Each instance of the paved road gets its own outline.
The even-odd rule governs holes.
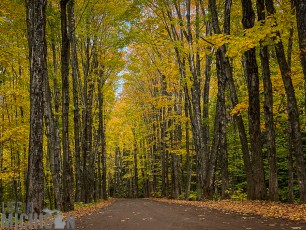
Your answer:
[[[97,212],[83,217],[76,221],[76,228],[90,230],[176,230],[198,230],[229,230],[250,229],[267,230],[294,229],[306,229],[306,222],[301,223],[288,221],[280,219],[268,219],[256,216],[228,213],[207,208],[200,208],[174,204],[169,204],[160,202],[141,199],[119,199],[109,207],[103,208]]]

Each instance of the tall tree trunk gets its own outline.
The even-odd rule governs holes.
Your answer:
[[[275,47],[276,55],[279,66],[281,73],[284,86],[287,98],[288,118],[288,122],[290,123],[291,131],[290,133],[291,135],[293,149],[295,153],[296,159],[296,165],[298,181],[300,196],[302,203],[306,203],[306,178],[305,163],[303,149],[301,133],[299,117],[299,113],[294,89],[291,77],[291,73],[292,74],[286,59],[284,48],[281,38],[280,33],[277,31],[276,36],[280,38],[275,43]],[[275,14],[275,10],[273,0],[266,0],[265,3],[266,8],[269,15],[272,16]]]
[[[54,191],[55,204],[55,208],[62,211],[62,174],[60,144],[60,140],[58,135],[59,133],[58,127],[55,120],[54,114],[52,110],[51,97],[51,92],[48,79],[45,80],[44,87],[44,114],[46,129],[47,136],[48,150],[50,165],[51,172]]]
[[[205,77],[203,95],[203,111],[204,131],[204,135],[205,151],[208,152],[209,150],[210,135],[209,118],[209,98],[210,86],[211,74],[212,56],[211,54],[207,54],[206,56],[205,71]],[[206,25],[206,34],[211,35],[212,33],[211,28],[211,24],[207,22]]]
[[[192,114],[193,124],[193,136],[196,153],[196,158],[197,180],[197,190],[199,191],[199,195],[198,199],[202,198],[201,197],[201,193],[204,183],[205,173],[207,170],[207,164],[205,164],[205,159],[208,159],[208,152],[205,152],[205,147],[204,132],[202,124],[201,103],[200,101],[201,97],[201,92],[200,81],[201,73],[199,61],[199,56],[193,52],[189,52],[188,57],[189,69],[192,76],[191,100],[191,104],[193,112]],[[191,25],[191,4],[190,0],[186,0],[186,8],[187,34],[186,38],[188,43],[188,47],[191,51],[193,49],[194,43],[197,39],[193,40]],[[196,17],[198,17],[198,8],[196,11]]]
[[[226,114],[225,95],[223,95],[223,100],[224,100],[222,105],[223,107],[221,111],[222,116],[220,117],[222,118],[221,122],[220,144],[220,160],[222,184],[221,194],[221,198],[224,199],[228,199],[229,197],[228,188],[229,190],[229,182],[228,161],[227,145],[226,130]],[[230,17],[232,2],[232,0],[226,0],[225,4],[224,13],[225,16],[224,21],[224,25],[223,29],[225,34],[230,34]],[[220,49],[220,57],[219,57],[221,64],[222,73],[226,76],[225,72],[225,67],[222,58],[222,52]],[[225,94],[226,86],[225,82],[224,85],[222,85],[224,92],[223,94]],[[225,76],[224,81],[228,79]]]
[[[81,175],[82,175],[81,151],[80,135],[81,123],[79,105],[79,77],[79,68],[77,52],[75,32],[74,6],[74,0],[70,0],[68,4],[68,11],[67,9],[68,16],[68,20],[69,36],[71,44],[71,64],[72,68],[73,94],[74,118],[74,140],[75,164],[76,162],[75,169],[75,184],[76,188],[75,193],[75,201],[81,201],[81,197],[82,179]]]
[[[160,110],[161,115],[160,115],[161,143],[161,149],[162,177],[162,196],[166,197],[167,195],[168,197],[168,190],[167,177],[168,179],[167,170],[167,144],[166,140],[167,130],[167,109],[166,107],[162,107]],[[161,77],[161,85],[162,85],[161,89],[161,93],[163,97],[167,97],[167,95],[165,77],[163,74]]]
[[[304,81],[305,99],[304,103],[305,109],[306,111],[306,16],[305,18],[306,12],[306,4],[305,0],[293,0],[295,3],[296,15],[298,34],[299,39],[300,55],[301,65],[302,65],[304,76]]]
[[[93,140],[93,117],[92,110],[93,104],[94,86],[95,86],[93,77],[89,71],[89,47],[87,47],[87,55],[86,53],[87,59],[87,81],[86,81],[88,92],[83,92],[87,95],[86,98],[85,108],[84,127],[84,141],[83,158],[84,156],[83,164],[84,176],[83,189],[85,189],[85,202],[88,203],[92,202],[94,198],[94,163]],[[96,62],[96,57],[94,53],[92,62],[95,69],[97,65]],[[87,38],[87,46],[90,46],[91,41]]]
[[[182,193],[183,189],[183,176],[182,159],[182,155],[180,155],[176,154],[176,158],[177,178],[177,185],[178,193],[179,197]],[[175,149],[181,149],[183,148],[182,144],[183,134],[182,126],[182,122],[177,119],[173,119],[175,120],[174,140],[175,141],[174,145]],[[175,93],[176,103],[174,106],[175,115],[181,117],[183,116],[182,105],[183,98],[182,97],[182,90],[179,90],[179,92]]]
[[[106,155],[106,142],[105,125],[105,119],[103,116],[103,122],[102,135],[101,140],[102,138],[102,160],[101,158],[102,166],[102,192],[103,192],[102,196],[104,200],[106,200],[108,199],[107,186],[107,172]]]
[[[67,28],[67,5],[69,0],[60,0],[61,28],[62,41],[61,56],[61,64],[62,86],[62,131],[63,153],[63,211],[68,211],[74,209],[73,186],[72,156],[71,156],[69,144],[69,100],[69,69],[70,47],[70,42],[68,37]]]
[[[244,167],[247,177],[247,190],[248,198],[251,197],[254,189],[253,174],[251,165],[251,161],[249,153],[248,141],[245,128],[242,117],[242,116],[238,114],[234,116],[235,122],[237,123],[242,152],[243,154]],[[235,85],[233,77],[232,68],[228,57],[226,57],[226,48],[224,44],[220,48],[224,65],[226,75],[229,86],[230,91],[230,95],[233,107],[235,107],[239,103]],[[209,8],[211,12],[212,18],[212,28],[216,34],[220,34],[221,32],[219,25],[217,9],[215,0],[209,0]]]
[[[133,154],[134,162],[134,185],[135,183],[134,196],[136,198],[138,198],[139,195],[138,194],[138,167],[137,150],[137,145],[135,141],[134,146]]]
[[[252,164],[253,170],[253,178],[255,186],[254,187],[254,193],[251,199],[266,199],[266,193],[263,162],[262,145],[260,137],[261,132],[260,129],[260,112],[259,89],[259,79],[258,68],[256,58],[256,51],[254,47],[244,53],[245,68],[245,72],[247,80],[248,92],[249,106],[248,113],[249,129],[249,133],[251,141]],[[255,15],[251,0],[242,0],[242,9],[243,15],[242,22],[244,29],[248,29],[254,27]]]
[[[292,142],[291,136],[292,138],[291,132],[292,130],[289,122],[288,127],[288,131],[287,129],[288,137],[288,157],[287,155],[288,161],[288,201],[289,203],[293,203],[294,201],[294,176],[293,155],[293,151],[294,153]]]
[[[226,197],[226,193],[228,181],[227,162],[227,157],[226,134],[226,116],[225,99],[226,77],[222,60],[222,54],[220,49],[218,49],[216,55],[216,59],[218,82],[218,89],[216,109],[215,118],[214,135],[212,143],[212,147],[210,152],[209,161],[208,171],[206,177],[206,182],[204,192],[205,199],[206,198],[212,199],[214,191],[214,177],[215,169],[217,161],[217,155],[219,151],[222,161],[220,165],[226,167],[221,169],[223,186],[222,187],[222,196]]]
[[[278,193],[277,167],[277,162],[275,140],[275,132],[273,114],[273,97],[271,77],[270,71],[269,56],[268,46],[263,45],[261,41],[260,50],[260,55],[262,74],[264,89],[264,107],[265,121],[265,125],[267,136],[268,153],[269,165],[269,199],[273,201],[278,201],[279,198]],[[258,21],[264,22],[265,18],[265,11],[264,0],[257,0],[257,9]]]
[[[186,141],[185,139],[186,145],[186,176],[185,195],[185,199],[187,200],[189,199],[191,182],[192,168],[192,158],[190,152],[190,145],[189,140],[190,142],[189,131],[189,121],[186,121],[185,124],[185,131]],[[185,117],[188,118],[189,116],[189,105],[188,90],[186,85],[184,86],[185,98],[184,108],[185,112]]]
[[[30,64],[30,129],[29,144],[28,167],[27,177],[26,198],[26,202],[33,202],[34,211],[38,213],[43,209],[44,201],[44,177],[43,154],[43,129],[44,89],[44,82],[48,79],[47,72],[47,62],[46,58],[47,54],[47,47],[45,35],[46,25],[46,10],[47,0],[38,0],[36,1],[26,0],[26,12],[28,36],[28,40]]]
[[[61,146],[59,120],[60,96],[60,90],[58,84],[58,64],[56,52],[56,48],[54,35],[54,31],[52,29],[52,40],[51,44],[53,60],[54,77],[53,80],[53,98],[55,114],[52,115],[54,128],[53,132],[54,138],[54,145],[53,156],[50,155],[51,158],[53,158],[54,166],[52,172],[52,166],[50,165],[52,173],[53,180],[56,180],[56,182],[53,181],[54,190],[55,194],[55,199],[56,199],[55,204],[58,210],[62,210],[62,183],[62,165]],[[46,87],[50,87],[48,81]],[[51,92],[49,92],[49,96],[51,99]],[[48,106],[50,107],[53,105],[51,104]],[[52,164],[51,159],[50,160]]]
[[[172,150],[170,150],[171,154],[171,174],[172,192],[172,197],[176,199],[177,199],[179,195],[178,176],[177,157],[176,153],[171,152],[175,149],[177,135],[175,127],[173,131],[169,131],[170,133],[170,146]],[[173,117],[172,119],[171,117],[168,122],[168,129],[173,129],[172,126],[175,126]],[[175,108],[173,109],[170,107],[168,110],[170,118],[172,115],[175,114]]]
[[[106,172],[107,174],[106,163],[106,147],[105,134],[104,115],[104,97],[103,93],[104,79],[104,73],[103,70],[100,74],[100,78],[98,84],[98,98],[99,122],[99,129],[98,131],[100,140],[101,150],[100,154],[102,171],[102,182],[100,186],[101,186],[102,196],[105,201],[108,198],[107,193]]]

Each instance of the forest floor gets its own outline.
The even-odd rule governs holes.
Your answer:
[[[162,202],[170,203],[174,203],[182,205],[188,205],[198,207],[211,208],[221,210],[227,212],[232,212],[244,214],[259,215],[264,217],[275,218],[279,218],[286,219],[294,221],[302,221],[306,222],[306,204],[289,204],[277,202],[265,201],[257,201],[243,200],[239,201],[235,200],[230,200],[208,201],[194,201],[178,200],[170,199],[150,198],[150,200],[154,200]]]
[[[221,210],[210,207],[199,207],[185,203],[172,203],[167,200],[129,199],[116,199],[112,204],[80,217],[76,221],[76,229],[104,230],[158,230],[170,230],[191,229],[195,230],[199,229],[204,230],[226,230],[249,229],[269,230],[290,229],[306,229],[306,221],[292,221],[281,218],[269,218],[254,214],[238,213],[231,210]],[[247,213],[248,206],[246,206]]]

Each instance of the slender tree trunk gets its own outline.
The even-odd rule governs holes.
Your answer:
[[[189,123],[187,120],[185,123],[185,131],[186,141],[185,139],[186,145],[186,170],[187,168],[186,176],[185,195],[185,199],[188,200],[189,198],[191,182],[192,166],[191,168],[192,163],[191,160],[192,158],[190,154],[190,145],[189,140],[190,142],[189,131]],[[186,119],[187,118],[189,117],[189,105],[187,95],[185,91],[185,104],[184,106]],[[187,89],[186,85],[184,88],[185,89],[184,91],[188,90]]]
[[[62,179],[61,175],[62,175],[60,144],[60,140],[58,135],[59,133],[58,127],[55,120],[54,114],[52,110],[51,97],[51,93],[48,79],[46,79],[44,87],[44,114],[46,129],[48,146],[48,150],[50,165],[51,172],[54,191],[55,204],[55,208],[62,211]]]
[[[81,177],[82,173],[81,152],[80,134],[81,124],[79,105],[79,76],[79,68],[77,52],[75,33],[74,5],[74,0],[70,0],[68,4],[68,11],[67,9],[68,17],[68,28],[69,36],[71,44],[71,59],[72,73],[73,91],[72,89],[73,95],[74,117],[74,146],[75,164],[75,181],[76,186],[75,195],[75,201],[81,201],[81,193],[80,189],[82,188],[82,181]]]
[[[289,203],[293,203],[294,201],[294,170],[293,161],[294,163],[293,156],[294,152],[291,136],[292,138],[291,132],[292,130],[290,126],[290,123],[288,122],[287,134],[288,138],[288,153],[287,157],[288,161],[288,201]],[[287,55],[288,65],[291,71],[292,50],[293,44],[293,26],[290,30],[290,33],[288,41],[288,46]]]
[[[215,117],[214,136],[212,143],[212,147],[210,152],[209,161],[209,166],[208,171],[206,177],[206,182],[204,192],[205,199],[206,198],[212,199],[214,192],[214,177],[215,169],[217,162],[217,156],[219,151],[222,161],[220,165],[226,167],[223,169],[221,169],[223,183],[222,190],[224,197],[225,198],[226,191],[228,186],[228,182],[227,161],[227,157],[226,134],[226,116],[225,99],[226,77],[224,70],[224,67],[222,61],[222,54],[220,49],[218,49],[216,55],[216,59],[218,82],[218,89],[216,109]]]
[[[102,171],[103,165],[101,165],[103,160],[102,161],[103,155],[102,157],[104,147],[102,142],[103,128],[103,92],[102,94],[103,86],[103,73],[102,73],[99,80],[98,85],[98,110],[99,114],[98,119],[99,123],[98,134],[98,144],[99,142],[98,151],[98,160],[99,158],[98,165],[99,163],[98,167],[99,185],[99,189],[101,197],[103,197],[104,192],[103,191],[103,180]]]
[[[183,189],[183,176],[182,159],[182,155],[175,154],[176,156],[177,177],[177,187],[179,197],[182,193]],[[182,126],[182,122],[177,119],[173,119],[175,120],[174,140],[175,141],[174,145],[175,149],[181,149],[183,148],[182,143],[183,136],[182,131],[183,133]],[[181,117],[183,116],[182,111],[182,99],[183,101],[182,94],[182,90],[178,91],[180,92],[175,93],[176,103],[174,106],[175,115]]]
[[[247,189],[248,199],[252,196],[254,188],[253,175],[251,164],[251,161],[249,153],[248,141],[243,120],[241,115],[237,114],[238,115],[233,115],[238,128],[241,147],[243,155],[244,167],[247,177]],[[229,60],[226,56],[226,48],[224,44],[220,49],[222,54],[222,58],[224,65],[226,75],[229,86],[230,91],[230,95],[233,107],[234,107],[239,103],[235,85],[233,77],[232,68]],[[216,34],[220,34],[221,32],[219,25],[217,9],[215,0],[209,0],[209,8],[211,12],[212,18],[212,28]]]
[[[247,80],[248,91],[249,105],[248,113],[249,129],[249,133],[251,141],[252,162],[253,170],[253,178],[255,186],[254,187],[254,195],[251,199],[266,199],[266,193],[264,173],[263,162],[262,145],[260,137],[261,132],[260,129],[260,112],[259,89],[259,79],[258,68],[256,58],[256,51],[254,47],[244,53],[245,68],[245,72]],[[254,27],[255,15],[251,0],[242,0],[242,7],[243,15],[242,22],[244,29],[248,29]]]
[[[50,155],[51,152],[49,152],[50,162],[54,166],[50,165],[52,173],[54,190],[55,194],[55,206],[58,210],[62,210],[63,201],[62,200],[62,162],[61,149],[60,130],[59,125],[60,91],[58,84],[58,64],[56,52],[56,47],[54,37],[54,32],[52,29],[52,35],[53,35],[51,44],[53,60],[54,77],[53,80],[53,97],[55,114],[52,112],[50,119],[52,118],[53,125],[54,127],[51,134],[54,136],[54,146],[50,146],[53,152],[53,156]],[[50,94],[48,96],[50,99],[52,94],[50,89],[49,82],[46,82],[46,89],[50,92],[48,93],[46,90],[45,94]],[[49,106],[51,113],[52,111],[52,103]],[[47,120],[45,117],[46,121],[46,127],[47,125]],[[49,99],[45,99],[46,101]],[[52,161],[53,158],[53,163]]]
[[[275,140],[275,132],[273,114],[273,97],[271,77],[270,70],[269,55],[268,46],[266,46],[261,43],[260,50],[260,55],[262,74],[264,89],[264,107],[265,121],[265,125],[267,136],[268,153],[269,165],[269,199],[273,201],[278,201],[279,198],[278,193],[277,167],[277,162]],[[265,20],[265,11],[264,0],[257,0],[257,8],[258,20],[262,22]]]
[[[89,72],[89,47],[87,47],[87,55],[86,53],[87,59],[87,81],[86,81],[88,92],[83,92],[87,94],[86,99],[85,113],[84,124],[84,139],[85,137],[84,143],[85,147],[83,152],[84,158],[83,166],[84,170],[84,175],[85,180],[83,185],[85,190],[85,202],[88,203],[92,202],[94,199],[94,171],[95,167],[94,166],[94,162],[95,158],[93,150],[93,113],[92,115],[93,106],[94,86],[95,86],[93,77],[91,74],[92,71]],[[91,51],[94,52],[91,54],[93,58],[92,61],[93,70],[97,69],[97,64],[96,55],[95,51]],[[87,42],[87,46],[90,46],[91,41],[88,38]]]
[[[208,159],[208,154],[205,150],[204,142],[205,144],[204,136],[204,132],[202,124],[201,104],[200,100],[201,96],[200,77],[201,72],[199,62],[199,56],[191,52],[188,55],[188,59],[189,67],[192,77],[191,100],[191,104],[193,112],[192,114],[193,124],[193,132],[194,142],[196,153],[197,182],[197,190],[199,191],[199,195],[198,199],[202,198],[201,197],[201,193],[204,183],[205,174],[204,174],[207,170],[207,164],[205,164],[205,158]],[[191,27],[191,5],[190,0],[188,0],[186,4],[187,6],[186,12],[187,30],[187,34],[188,48],[191,50],[193,49],[194,43],[197,39],[195,40],[193,39]],[[196,17],[198,17],[198,10],[196,10]]]
[[[138,166],[137,151],[137,146],[135,141],[134,146],[133,154],[134,162],[134,182],[135,186],[134,193],[135,196],[133,197],[138,198],[139,194],[138,196],[138,188],[139,190],[138,185]]]
[[[102,138],[101,136],[102,142],[102,160],[101,158],[102,164],[102,185],[103,199],[106,200],[108,199],[107,186],[107,172],[106,155],[106,143],[105,126],[105,119],[103,116]],[[103,97],[102,98],[103,100]],[[103,109],[103,106],[102,107]]]
[[[160,120],[161,124],[161,150],[162,170],[162,196],[166,197],[167,195],[168,197],[168,179],[167,181],[168,176],[168,172],[167,166],[168,168],[167,157],[167,144],[166,140],[167,130],[167,111],[166,107],[162,107],[160,111],[161,111],[161,117],[160,115],[161,121]],[[166,97],[168,96],[167,94],[166,87],[165,76],[162,75],[161,78],[161,82],[162,86],[161,90],[162,96]]]
[[[212,59],[212,55],[208,54],[206,56],[205,74],[205,78],[203,94],[203,113],[204,129],[204,133],[205,151],[208,152],[209,150],[210,135],[209,118],[209,97],[210,87],[211,71]],[[210,35],[211,35],[211,27],[210,23],[206,23],[206,33]]]
[[[100,74],[100,77],[98,85],[98,100],[99,120],[99,132],[98,130],[100,140],[101,150],[99,158],[101,158],[102,174],[101,188],[102,194],[103,199],[105,200],[108,198],[107,193],[106,172],[107,174],[106,163],[106,147],[105,134],[104,115],[104,98],[103,91],[104,81],[103,76],[104,78],[104,73],[103,70]]]
[[[61,31],[62,37],[61,60],[62,89],[62,131],[63,153],[63,211],[68,211],[74,209],[73,186],[72,156],[71,156],[69,144],[69,105],[70,101],[69,96],[69,69],[70,47],[70,42],[68,37],[67,28],[67,5],[69,0],[60,0],[61,20]]]
[[[229,180],[228,161],[227,143],[226,132],[226,118],[225,111],[226,113],[225,105],[224,103],[224,108],[222,108],[222,110],[223,116],[222,114],[223,121],[222,119],[223,124],[221,124],[221,134],[223,135],[220,135],[220,149],[219,147],[220,155],[221,177],[222,182],[221,193],[221,198],[224,199],[228,199],[230,198],[229,193]]]
[[[38,213],[43,209],[44,201],[44,177],[43,154],[43,126],[44,92],[44,82],[48,79],[47,72],[47,62],[46,58],[47,54],[47,47],[45,35],[46,25],[46,10],[47,0],[40,0],[34,1],[26,0],[26,12],[28,36],[29,53],[30,63],[30,129],[29,144],[28,167],[27,177],[26,198],[26,202],[33,202],[34,211]]]
[[[286,59],[284,48],[281,38],[280,33],[278,31],[275,35],[280,38],[276,42],[275,47],[276,55],[279,66],[281,73],[284,86],[287,97],[288,119],[289,124],[290,122],[291,132],[291,136],[293,149],[295,153],[296,159],[296,165],[298,181],[299,188],[301,201],[302,203],[306,203],[306,178],[305,163],[303,149],[301,133],[299,117],[299,113],[296,99],[295,92],[292,82],[291,75],[292,74]],[[265,3],[266,8],[269,15],[272,16],[275,14],[275,10],[273,0],[266,0]]]
[[[289,203],[293,203],[294,201],[294,174],[293,157],[293,151],[294,153],[293,145],[291,137],[292,137],[291,132],[292,130],[289,122],[288,127],[288,131],[287,129],[288,135],[288,172],[288,201]]]
[[[306,4],[305,0],[291,0],[295,2],[296,15],[298,34],[299,39],[300,55],[301,65],[302,65],[304,76],[304,88],[305,92],[304,99],[305,99],[304,103],[305,109],[306,111],[306,16],[305,18],[306,12]]]
[[[89,85],[88,90],[87,105],[86,110],[85,125],[84,123],[85,128],[84,133],[86,139],[85,144],[86,147],[84,153],[86,157],[86,161],[84,161],[84,166],[85,180],[84,184],[85,188],[85,203],[89,203],[93,201],[93,194],[94,190],[93,186],[94,182],[94,177],[93,173],[94,171],[92,167],[94,166],[93,164],[93,160],[92,139],[92,124],[93,120],[92,115],[92,108],[93,96],[94,86],[93,79],[89,79],[88,82]]]

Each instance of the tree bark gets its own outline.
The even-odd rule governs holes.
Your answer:
[[[74,117],[74,140],[75,164],[76,162],[75,169],[75,184],[76,188],[75,193],[75,201],[81,201],[81,197],[82,179],[81,175],[82,175],[81,151],[80,135],[80,131],[82,127],[82,123],[81,122],[79,104],[80,104],[79,99],[79,81],[80,74],[79,71],[79,65],[78,61],[75,31],[74,5],[74,0],[70,0],[68,4],[68,10],[67,8],[68,18],[68,26],[69,30],[68,30],[71,46],[71,61],[72,73],[73,91],[72,89],[73,95]]]
[[[101,150],[99,158],[101,158],[102,174],[102,182],[100,186],[101,186],[102,196],[105,201],[108,197],[107,192],[106,173],[107,173],[106,162],[106,145],[105,134],[104,115],[104,97],[103,93],[104,79],[104,71],[102,70],[98,84],[98,100],[99,120],[99,129],[98,131],[100,140]]]
[[[268,46],[263,45],[261,41],[260,50],[260,55],[262,74],[264,89],[264,105],[265,125],[267,136],[268,153],[269,165],[269,199],[273,201],[279,201],[278,191],[277,168],[277,162],[275,140],[275,132],[273,114],[273,97],[271,77],[270,69],[269,56]],[[258,21],[264,22],[265,18],[265,11],[264,0],[257,0],[257,9]]]
[[[47,0],[38,0],[36,1],[26,0],[26,13],[28,36],[29,55],[30,63],[30,129],[29,144],[28,167],[27,177],[26,198],[26,202],[33,202],[34,211],[38,213],[43,209],[44,201],[44,177],[43,154],[43,131],[44,87],[44,83],[47,79],[47,47],[45,34],[46,26],[46,10]]]
[[[197,190],[200,192],[202,189],[204,181],[204,177],[203,173],[207,170],[206,166],[208,166],[204,164],[204,155],[207,160],[208,156],[208,153],[205,154],[205,148],[204,143],[205,143],[204,139],[202,121],[200,101],[201,93],[199,78],[195,66],[194,61],[194,55],[190,54],[188,59],[189,63],[190,70],[192,74],[192,78],[191,99],[191,106],[193,111],[192,115],[193,123],[193,136],[196,153],[197,177]],[[192,49],[192,41],[189,41],[189,48]]]
[[[211,149],[209,159],[208,169],[205,182],[204,191],[204,197],[212,200],[214,193],[214,176],[218,153],[220,154],[222,160],[221,165],[226,168],[221,168],[222,178],[222,198],[226,196],[228,184],[227,152],[226,137],[226,116],[225,99],[226,77],[222,60],[222,54],[220,49],[218,49],[216,55],[216,61],[218,81],[218,88],[216,109],[215,116],[214,135]]]
[[[63,154],[63,211],[69,211],[74,209],[73,186],[73,177],[72,162],[72,158],[69,145],[69,105],[70,101],[69,94],[69,69],[70,47],[70,42],[68,37],[67,28],[67,5],[70,0],[61,0],[60,3],[61,27],[62,42],[61,53],[61,64],[62,86],[62,132]]]
[[[284,48],[279,32],[276,32],[276,36],[280,39],[274,43],[276,44],[274,45],[277,59],[281,73],[284,86],[287,98],[288,118],[288,122],[290,123],[291,133],[290,131],[293,149],[295,153],[296,159],[296,165],[298,181],[300,196],[302,203],[306,203],[306,178],[305,163],[303,149],[301,134],[300,124],[299,117],[299,113],[294,89],[291,77],[291,73],[292,74],[286,59]],[[266,8],[269,15],[272,16],[275,14],[275,10],[273,0],[266,0],[265,3]]]
[[[246,173],[247,179],[247,190],[248,198],[251,198],[254,189],[253,176],[249,151],[248,141],[243,120],[241,115],[237,114],[238,115],[234,115],[235,122],[237,123],[242,152],[243,154],[244,168]],[[224,44],[222,47],[220,47],[226,75],[230,91],[230,95],[233,107],[234,107],[239,103],[235,85],[233,77],[232,69],[229,58],[226,55],[226,48]],[[216,34],[220,34],[221,32],[219,25],[217,9],[215,0],[209,0],[209,8],[211,12],[212,22],[212,28]]]
[[[52,31],[52,40],[51,44],[53,60],[54,77],[53,80],[53,98],[55,115],[52,111],[52,102],[49,106],[50,110],[52,113],[47,116],[51,118],[48,118],[54,123],[50,126],[53,127],[50,131],[54,139],[54,146],[51,142],[51,148],[49,152],[50,162],[52,165],[51,159],[53,159],[53,167],[51,164],[50,166],[52,173],[55,199],[55,206],[58,210],[62,210],[62,186],[62,167],[61,144],[60,136],[59,119],[59,109],[61,100],[60,99],[60,90],[58,84],[58,67],[54,34],[53,28]],[[46,82],[46,90],[49,90],[48,97],[51,99],[52,94],[50,89],[49,82]],[[46,123],[47,127],[47,121],[45,117]],[[47,91],[45,93],[47,96]],[[45,99],[46,101],[49,99]]]
[[[83,148],[84,146],[83,153],[83,171],[84,175],[83,188],[85,192],[85,202],[88,203],[93,202],[94,198],[94,164],[93,141],[93,116],[92,111],[93,105],[94,85],[95,87],[93,76],[91,76],[92,69],[89,73],[90,67],[90,59],[89,48],[91,42],[88,37],[87,41],[86,56],[87,61],[86,68],[86,74],[85,78],[87,79],[85,84],[87,84],[86,91],[83,93],[86,94],[85,112],[84,117],[84,133]],[[96,63],[96,54],[92,54],[93,59],[92,62],[93,68],[96,68],[97,64]]]
[[[252,162],[253,170],[253,178],[255,186],[254,187],[254,193],[251,199],[266,199],[266,193],[264,173],[263,162],[262,145],[260,137],[261,132],[260,129],[260,112],[259,89],[259,79],[258,68],[256,58],[256,51],[254,47],[244,53],[245,67],[245,72],[247,80],[248,92],[249,104],[248,115],[249,129],[249,133],[251,141]],[[254,27],[255,15],[253,9],[251,0],[242,0],[242,9],[243,15],[242,22],[244,29],[248,29]]]
[[[62,167],[60,147],[59,131],[56,122],[54,114],[52,110],[51,97],[51,92],[48,80],[46,78],[44,86],[44,114],[46,129],[48,147],[48,151],[50,163],[50,167],[52,176],[53,188],[54,188],[55,208],[62,211]]]
[[[134,196],[136,198],[138,198],[139,194],[138,193],[138,179],[139,181],[138,174],[138,166],[137,151],[137,145],[135,141],[134,146],[133,154],[134,164],[134,185],[135,183]]]
[[[292,130],[289,122],[288,127],[288,131],[287,129],[288,137],[288,174],[288,201],[289,203],[293,203],[294,201],[294,174],[293,157],[293,151],[294,153],[292,142],[291,136],[292,138],[291,132]]]
[[[306,93],[306,16],[305,18],[306,12],[306,4],[305,0],[292,0],[295,1],[296,17],[297,23],[298,35],[299,39],[300,55],[301,64],[303,69],[304,77],[304,89]],[[305,102],[304,100],[305,111],[306,109],[306,94],[305,92],[304,98]]]

